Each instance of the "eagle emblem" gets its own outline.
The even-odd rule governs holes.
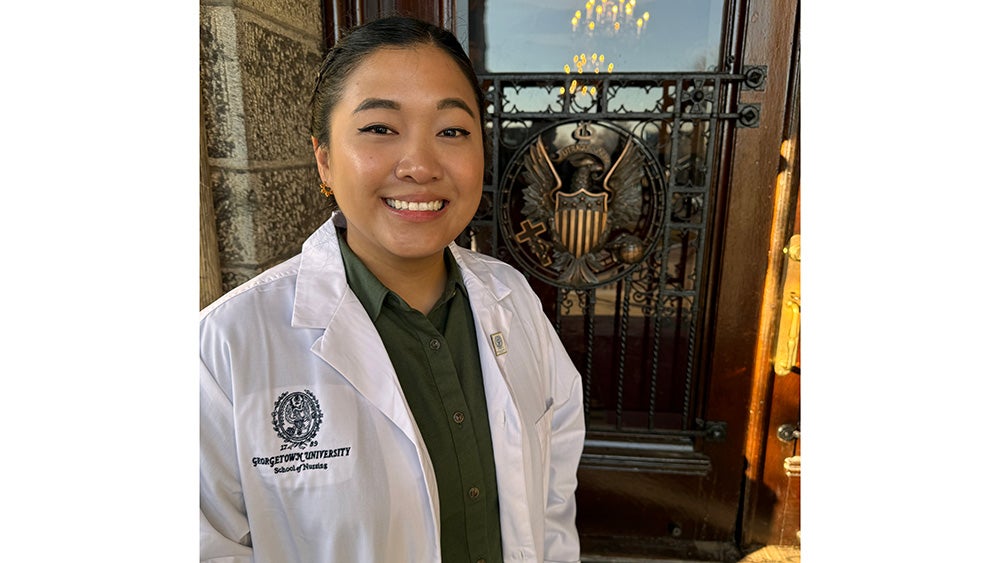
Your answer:
[[[596,286],[620,277],[648,254],[661,221],[656,218],[663,196],[661,169],[639,140],[629,134],[596,122],[580,121],[567,136],[567,126],[538,135],[525,146],[509,168],[501,198],[504,233],[516,257],[531,264],[534,270],[555,284],[576,288]],[[545,138],[555,141],[570,136],[574,142],[558,148],[546,144]]]

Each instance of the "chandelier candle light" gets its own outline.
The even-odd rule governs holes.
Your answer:
[[[607,35],[617,35],[623,27],[634,29],[637,36],[641,35],[642,31],[647,25],[650,17],[649,12],[644,12],[641,16],[637,16],[636,0],[588,0],[585,5],[584,10],[577,10],[571,19],[572,28],[574,32],[584,28],[589,35],[600,33]]]

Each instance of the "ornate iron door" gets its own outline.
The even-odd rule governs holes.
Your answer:
[[[581,533],[610,537],[619,537],[607,516],[616,506],[598,499],[602,483],[624,477],[623,471],[650,481],[647,491],[696,488],[692,481],[678,481],[670,475],[705,477],[712,472],[711,458],[698,447],[703,440],[725,440],[726,425],[703,419],[697,398],[703,384],[697,358],[706,287],[705,271],[713,209],[716,160],[723,128],[755,125],[756,108],[736,106],[739,88],[759,85],[760,72],[599,76],[579,82],[574,76],[491,74],[481,76],[488,98],[492,164],[481,207],[463,243],[521,267],[547,305],[553,322],[583,376],[588,435],[581,467]],[[679,538],[690,523],[670,510],[670,501],[649,508],[646,537]],[[634,526],[632,517],[619,521]]]
[[[720,129],[740,123],[753,124],[753,111],[731,108],[734,92],[747,81],[747,74],[703,73],[688,75],[620,75],[591,79],[582,85],[569,75],[483,75],[493,141],[491,170],[500,172],[488,179],[483,202],[465,243],[519,266],[553,305],[552,318],[583,372],[590,435],[608,434],[602,443],[655,435],[661,443],[665,437],[720,436],[726,431],[696,417],[691,398],[697,392],[695,339],[704,288],[703,270],[712,208],[715,161]],[[706,472],[708,462],[699,456],[656,455],[643,462],[653,469]],[[586,464],[613,467],[634,454],[588,450]],[[574,87],[585,89],[586,95],[565,94]]]
[[[697,560],[734,560],[738,544],[739,501],[744,471],[741,465],[747,392],[720,377],[710,381],[715,329],[711,323],[719,290],[717,268],[726,236],[740,237],[738,229],[723,235],[729,161],[737,131],[758,128],[762,107],[752,95],[766,89],[767,67],[743,65],[741,27],[747,5],[727,2],[718,60],[704,62],[705,72],[614,72],[599,53],[580,52],[562,72],[486,72],[489,57],[483,54],[483,4],[470,1],[469,28],[470,53],[483,68],[480,75],[487,98],[491,164],[484,188],[483,202],[464,243],[518,266],[529,278],[584,379],[587,439],[579,473],[578,522],[585,557],[658,555]],[[732,400],[720,413],[718,397],[731,393]],[[665,12],[658,11],[651,24],[663,26]],[[508,51],[495,51],[495,57],[514,56]]]

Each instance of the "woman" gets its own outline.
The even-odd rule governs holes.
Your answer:
[[[574,494],[584,432],[580,378],[524,277],[510,266],[451,243],[472,219],[481,199],[484,159],[483,96],[468,58],[453,34],[412,18],[386,18],[354,29],[329,52],[320,70],[312,105],[312,141],[323,189],[340,209],[304,243],[301,254],[240,286],[203,311],[201,327],[201,557],[203,561],[328,562],[579,561]]]

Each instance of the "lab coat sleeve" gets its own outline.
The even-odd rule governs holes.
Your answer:
[[[232,401],[208,368],[202,361],[200,380],[200,560],[204,563],[249,563],[253,561],[248,524],[237,464]]]
[[[577,486],[577,471],[584,444],[585,432],[581,377],[551,325],[546,320],[545,324],[552,347],[553,396],[550,451],[549,486],[545,517],[546,521],[544,558],[545,562],[578,562],[580,558],[580,548],[576,522],[576,510],[575,493]]]

